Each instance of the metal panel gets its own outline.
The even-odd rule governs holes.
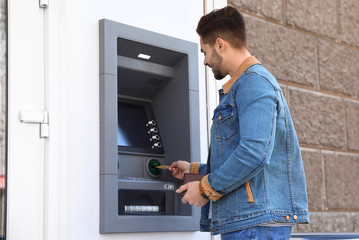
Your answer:
[[[166,155],[157,156],[158,160],[162,163],[169,164],[178,159],[186,159],[192,161],[200,161],[199,115],[198,72],[198,49],[197,44],[126,25],[107,20],[100,20],[100,27],[100,162],[100,185],[101,189],[100,214],[100,233],[163,231],[192,231],[199,230],[199,223],[200,209],[181,203],[181,196],[173,191],[181,184],[167,172],[155,179],[145,171],[147,158],[156,156],[152,156],[142,153],[138,154],[124,152],[117,155],[117,94],[125,95],[132,99],[141,99],[152,104],[161,133],[162,141]],[[123,203],[119,201],[121,195],[123,199],[136,193],[131,190],[145,193],[149,196],[153,194],[162,194],[165,199],[161,206],[167,209],[161,214],[141,214],[135,215],[123,214]],[[151,78],[154,69],[156,75],[166,77],[165,82],[157,85],[155,89],[149,89],[146,81],[140,81],[136,78]],[[151,59],[141,61],[136,57],[141,53],[151,55]],[[143,201],[138,207],[139,211],[146,209]],[[135,209],[137,204],[126,209]],[[118,64],[118,59],[125,62]],[[150,70],[145,71],[142,67]]]

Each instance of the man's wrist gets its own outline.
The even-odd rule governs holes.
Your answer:
[[[189,173],[199,174],[200,163],[196,162],[194,163],[192,163],[190,164]]]
[[[222,197],[223,195],[215,191],[210,185],[208,181],[208,176],[210,175],[205,175],[207,176],[203,177],[199,184],[200,193],[202,196],[206,196],[209,200],[214,201],[216,201]]]
[[[208,197],[205,193],[202,185],[200,181],[199,186],[199,188],[201,196],[206,199],[209,199],[209,195]]]

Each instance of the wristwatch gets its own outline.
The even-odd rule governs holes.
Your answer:
[[[208,197],[204,192],[201,182],[199,184],[199,188],[201,196],[206,199],[209,199],[209,195]]]

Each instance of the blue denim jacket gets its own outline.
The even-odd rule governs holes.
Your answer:
[[[202,206],[201,223],[201,231],[210,231],[215,234],[238,230],[262,224],[280,224],[309,223],[308,205],[305,176],[299,145],[291,116],[281,88],[275,78],[260,64],[254,64],[245,70],[230,88],[226,95],[220,89],[220,102],[214,112],[211,133],[210,151],[207,164],[201,164],[198,169],[199,173],[208,174],[207,180],[210,187],[222,197],[212,202],[211,219],[209,219],[210,204]]]

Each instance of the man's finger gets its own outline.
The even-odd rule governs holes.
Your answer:
[[[186,183],[185,185],[180,186],[176,191],[177,193],[181,193],[187,190],[188,187]]]
[[[173,162],[170,166],[170,169],[177,168],[178,167],[177,162]]]
[[[178,193],[182,193],[182,197],[183,196],[181,200],[183,204],[186,204],[188,202],[185,198],[184,196],[187,191],[188,186],[186,185],[188,184],[186,184],[181,186],[175,191]]]

